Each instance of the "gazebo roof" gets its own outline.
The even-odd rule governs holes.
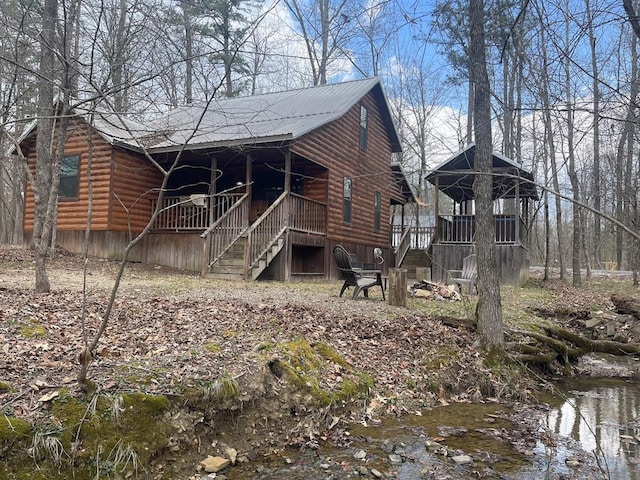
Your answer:
[[[444,193],[458,203],[474,198],[473,190],[475,149],[475,144],[472,144],[452,156],[426,176],[427,181],[436,186]],[[492,162],[493,180],[493,198],[515,198],[517,189],[520,198],[531,198],[535,200],[539,198],[532,173],[525,170],[512,160],[498,153],[494,153]],[[520,188],[515,189],[518,183]]]

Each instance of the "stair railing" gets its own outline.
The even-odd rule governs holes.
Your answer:
[[[245,279],[249,279],[249,273],[260,259],[281,235],[285,232],[288,225],[288,218],[289,214],[288,203],[288,192],[283,192],[278,198],[245,233],[246,240],[245,253],[245,270],[244,275]]]
[[[214,264],[247,229],[249,224],[249,210],[250,204],[248,194],[245,194],[200,236],[204,239],[204,251],[203,274]]]
[[[411,246],[412,234],[412,227],[407,227],[404,231],[395,250],[396,267],[399,267],[402,263]]]

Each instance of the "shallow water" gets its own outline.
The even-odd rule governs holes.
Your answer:
[[[514,425],[506,418],[512,413],[509,408],[498,404],[453,404],[423,411],[420,415],[409,414],[397,419],[387,417],[381,425],[351,425],[348,432],[349,446],[335,447],[324,444],[319,449],[302,452],[296,450],[284,451],[247,464],[234,467],[225,473],[230,480],[245,478],[262,479],[286,478],[292,480],[360,478],[373,478],[372,469],[379,471],[387,478],[403,480],[426,479],[460,479],[485,478],[531,480],[540,478],[540,462],[535,461],[533,454],[526,456],[518,452],[499,432],[509,432]],[[473,458],[472,466],[459,466],[450,458],[461,453],[467,454]],[[427,440],[437,440],[443,448],[436,452],[426,447]],[[390,454],[401,455],[403,463],[394,463],[390,458]],[[363,458],[356,458],[356,452],[362,450],[367,455]],[[363,466],[367,471],[362,474]]]
[[[611,378],[581,378],[564,381],[557,385],[564,395],[547,400],[553,408],[548,414],[546,419],[548,428],[557,434],[573,438],[587,451],[592,453],[597,458],[606,478],[613,480],[640,480],[640,381]]]
[[[550,431],[569,440],[533,443],[525,448],[514,448],[515,440],[508,434],[514,427],[509,419],[514,412],[508,407],[497,404],[453,404],[423,411],[420,415],[409,414],[397,419],[388,417],[379,425],[351,425],[345,436],[349,441],[347,446],[337,447],[321,442],[318,449],[280,451],[244,465],[238,465],[225,472],[229,480],[244,479],[282,479],[299,480],[363,478],[373,478],[372,469],[397,480],[494,478],[504,480],[571,479],[582,480],[640,480],[640,382],[608,378],[581,378],[557,383],[561,394],[544,399],[551,406],[540,422],[540,431]],[[449,457],[462,452],[474,458],[471,466],[458,466]],[[447,455],[425,448],[429,440],[436,440],[449,451]],[[403,463],[393,463],[388,456],[392,453],[401,455]],[[583,464],[576,469],[566,465],[567,460],[577,460]],[[360,449],[366,454],[363,458],[355,458]],[[580,455],[580,447],[593,455]]]

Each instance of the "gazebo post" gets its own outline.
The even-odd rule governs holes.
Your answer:
[[[439,177],[436,176],[435,181],[434,207],[435,219],[434,239],[432,241],[439,238]]]
[[[521,207],[520,198],[520,181],[519,176],[516,178],[515,189],[515,197],[516,195],[515,202],[515,207],[514,211],[515,217],[515,243],[518,244],[520,243],[520,211]]]

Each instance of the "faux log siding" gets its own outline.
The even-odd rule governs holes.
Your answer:
[[[391,147],[374,97],[370,93],[361,102],[368,110],[368,139],[366,152],[361,152],[359,146],[360,103],[351,108],[343,117],[301,138],[290,148],[295,152],[313,160],[329,168],[327,237],[331,240],[354,244],[387,246],[389,241],[389,216],[390,194],[397,191],[390,168],[391,156]],[[349,176],[353,180],[352,203],[352,224],[343,223],[343,176]],[[374,232],[374,193],[380,191],[382,197],[381,222],[380,232]]]
[[[305,177],[303,188],[304,196],[306,197],[323,203],[327,203],[327,185],[328,175],[326,170],[318,166],[315,165],[308,168],[305,172],[306,178]]]
[[[89,146],[86,123],[74,122],[69,127],[67,140],[65,144],[64,155],[80,155],[80,163],[78,199],[69,200],[61,200],[58,204],[58,230],[85,230],[89,200],[87,174],[88,156]],[[108,226],[110,181],[111,171],[111,146],[98,134],[94,132],[92,138],[93,151],[92,162],[93,196],[92,221],[92,230],[106,230]],[[34,199],[31,185],[27,181],[25,206],[24,229],[30,232],[33,228],[34,206]],[[30,149],[28,156],[28,166],[34,172],[36,156],[35,149]]]
[[[143,156],[114,148],[97,133],[93,132],[91,141],[93,150],[91,175],[93,184],[92,230],[101,230],[128,231],[129,220],[134,233],[140,232],[146,225],[151,216],[151,195],[158,195],[153,189],[161,184],[161,175]],[[69,135],[65,145],[64,155],[80,155],[80,168],[78,200],[60,200],[58,204],[58,230],[85,230],[89,199],[87,173],[89,144],[87,124],[75,121],[69,128]],[[34,200],[31,187],[27,182],[26,193],[24,227],[28,232],[33,230]],[[33,172],[35,166],[35,149],[30,149],[28,156],[29,165]],[[120,201],[130,211],[128,216]]]
[[[115,231],[128,231],[129,225],[134,233],[138,233],[144,229],[151,216],[151,198],[157,198],[158,193],[156,189],[161,185],[162,177],[159,171],[145,158],[141,155],[114,148],[113,155],[114,162],[112,180],[111,212],[109,225],[109,229]]]

